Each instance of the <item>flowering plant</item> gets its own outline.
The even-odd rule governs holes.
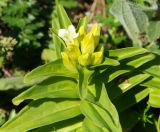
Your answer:
[[[118,132],[130,130],[139,120],[139,115],[130,107],[142,100],[149,95],[149,104],[154,107],[160,107],[158,99],[155,95],[160,92],[157,86],[160,79],[159,73],[160,71],[158,65],[153,65],[153,64],[158,56],[149,52],[145,49],[141,48],[133,48],[133,47],[108,51],[104,49],[103,45],[99,44],[100,30],[99,24],[94,24],[90,30],[87,29],[88,21],[86,17],[81,19],[77,29],[74,28],[62,6],[57,2],[56,10],[56,14],[54,19],[52,28],[57,60],[38,67],[27,74],[23,80],[27,83],[34,83],[34,85],[13,99],[13,103],[17,105],[26,100],[31,100],[29,104],[24,107],[16,116],[16,117],[6,123],[0,128],[0,132],[20,132],[32,130],[38,132],[48,132],[52,131],[65,132],[73,131],[80,132],[94,132],[92,131],[101,132]],[[128,123],[128,117],[134,119],[133,121]],[[124,74],[126,79],[121,78]]]

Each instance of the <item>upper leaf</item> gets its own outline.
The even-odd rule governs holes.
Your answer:
[[[70,79],[65,77],[52,77],[48,79],[43,81],[42,83],[35,85],[29,89],[23,92],[12,100],[15,105],[19,105],[22,101],[27,99],[31,99],[35,100],[43,98],[79,98],[78,92],[77,89],[77,83]]]
[[[77,77],[76,73],[69,71],[63,64],[61,60],[57,60],[55,61],[54,61],[50,63],[40,66],[37,68],[33,70],[27,74],[26,75],[24,78],[24,82],[28,83],[31,82],[35,82],[43,79],[47,77],[54,76],[62,76],[75,78]]]

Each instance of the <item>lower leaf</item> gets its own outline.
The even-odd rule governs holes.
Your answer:
[[[43,99],[35,101],[34,101],[28,105],[23,109],[20,112],[16,117],[11,120],[10,120],[0,128],[0,132],[22,132],[26,131],[39,127],[51,124],[57,122],[72,118],[77,116],[81,114],[79,107],[80,106],[80,102],[78,101],[70,101],[54,102],[54,100],[52,99]]]

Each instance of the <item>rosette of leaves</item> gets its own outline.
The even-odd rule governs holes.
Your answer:
[[[159,56],[155,54],[151,53],[147,50],[142,48],[132,48],[128,48],[106,51],[104,51],[104,58],[102,62],[96,65],[85,65],[77,71],[68,69],[64,64],[60,56],[57,57],[57,60],[41,66],[35,69],[26,75],[24,79],[25,83],[33,82],[36,84],[13,99],[13,104],[18,105],[25,100],[31,100],[31,102],[20,111],[16,116],[16,117],[4,124],[0,129],[1,132],[10,132],[14,131],[18,132],[27,131],[44,132],[57,131],[62,132],[73,131],[94,132],[92,131],[101,132],[112,131],[117,132],[129,130],[138,122],[139,118],[138,114],[131,107],[148,96],[149,96],[148,104],[153,107],[160,108],[160,99],[159,95],[160,87],[159,88],[160,78]],[[58,16],[56,20],[59,24],[58,28],[55,26],[53,30],[54,38],[55,36],[65,51],[65,42],[60,38],[57,35],[58,30],[64,28],[66,30],[71,23],[63,7],[57,3],[56,9]],[[85,18],[80,20],[77,32],[81,26],[87,26],[87,18]],[[58,48],[57,52],[61,51]],[[118,115],[120,115],[120,121]]]

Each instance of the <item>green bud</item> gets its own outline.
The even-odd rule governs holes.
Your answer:
[[[79,64],[82,64],[80,65],[85,66],[90,65],[91,61],[91,57],[90,54],[86,53],[87,54],[81,54],[83,55],[79,56],[78,60]]]
[[[88,33],[84,38],[82,41],[81,46],[81,50],[82,54],[90,53],[91,54],[94,52],[95,48],[95,43],[94,38],[92,34],[93,33]]]
[[[76,68],[74,64],[73,65],[69,58],[66,52],[62,52],[61,55],[62,55],[62,59],[64,66],[68,69],[72,71],[76,71]]]

